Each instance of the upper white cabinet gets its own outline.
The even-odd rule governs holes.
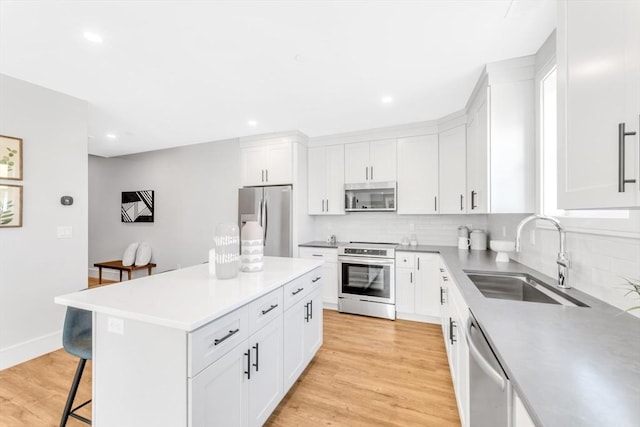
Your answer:
[[[601,0],[597,1],[558,1],[557,49],[558,79],[558,207],[567,209],[640,207],[640,161],[639,157],[640,97],[640,1]]]
[[[466,201],[468,213],[526,213],[535,211],[534,79],[534,56],[529,56],[488,64],[480,79],[468,104],[467,141],[467,194]]]
[[[466,188],[466,125],[461,125],[440,133],[439,136],[439,190],[440,200],[439,213],[444,214],[458,214],[467,212],[467,205],[465,200]]]
[[[260,145],[241,148],[242,186],[249,186],[292,184],[293,181],[293,151],[292,143],[288,142]]]
[[[334,146],[314,147],[308,149],[308,214],[313,215],[344,214],[344,172],[345,168],[344,145],[336,145]]]
[[[344,183],[348,184],[391,181],[396,181],[396,139],[388,139],[379,141],[346,144],[344,149],[345,161]]]
[[[397,214],[433,214],[439,212],[438,193],[438,173],[439,167],[438,134],[401,138],[397,139],[397,185]]]

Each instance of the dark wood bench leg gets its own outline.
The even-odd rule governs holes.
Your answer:
[[[132,272],[131,270],[128,270],[128,279],[130,282],[131,278]]]
[[[150,276],[152,273],[152,268],[150,265],[148,268],[148,275]]]
[[[119,281],[122,282],[122,270],[119,270]]]
[[[102,282],[102,267],[98,267],[99,269],[99,284],[103,283]]]

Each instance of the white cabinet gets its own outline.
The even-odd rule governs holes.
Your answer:
[[[557,51],[558,75],[558,207],[566,209],[619,208],[640,206],[640,170],[639,147],[640,119],[640,7],[639,1],[602,0],[598,1],[559,1],[558,7]],[[623,137],[622,123],[625,133],[636,132]]]
[[[396,181],[396,139],[388,139],[379,141],[356,143],[349,143],[344,146],[345,162],[345,183],[350,184],[376,182]]]
[[[308,213],[311,215],[344,214],[344,145],[337,145],[335,146],[317,147],[309,148],[308,153]]]
[[[272,185],[291,184],[293,180],[293,152],[292,143],[286,142],[280,143],[251,146],[241,148],[241,160],[242,186]]]
[[[443,132],[439,134],[439,190],[440,200],[439,213],[444,214],[461,214],[466,213],[467,209],[464,197],[466,193],[466,126],[462,125]]]
[[[467,213],[526,213],[535,211],[534,76],[534,56],[529,56],[488,64],[480,79],[469,102],[467,130]]]
[[[536,427],[536,426],[527,410],[518,395],[514,390],[513,393],[513,417],[512,426],[515,427]]]
[[[314,274],[310,277],[305,276],[304,281],[299,281],[289,288],[285,287],[285,301],[290,301],[290,306],[285,302],[284,325],[284,356],[283,360],[284,382],[285,393],[293,385],[322,344],[322,327],[323,323],[322,302],[322,277],[316,269]]]
[[[324,263],[321,268],[322,276],[322,295],[323,307],[336,310],[338,301],[338,278],[337,255],[337,248],[332,248],[299,247],[299,257],[310,259],[323,259]]]
[[[396,313],[398,318],[439,323],[439,307],[440,279],[439,271],[440,261],[439,254],[396,252]]]
[[[438,179],[439,166],[438,135],[425,135],[397,139],[397,214],[431,214],[438,213]]]
[[[465,328],[469,314],[469,309],[451,276],[447,271],[443,263],[440,263],[439,271],[440,275],[440,311],[443,316],[442,325],[444,339],[460,417],[462,426],[467,426],[469,418],[469,351],[465,337],[466,333]]]

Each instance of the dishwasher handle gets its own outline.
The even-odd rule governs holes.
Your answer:
[[[483,371],[499,386],[502,391],[504,392],[507,382],[503,376],[491,366],[491,365],[482,355],[471,337],[473,327],[478,328],[473,324],[473,320],[470,316],[467,321],[467,333],[464,335],[469,348],[470,354],[476,361]]]

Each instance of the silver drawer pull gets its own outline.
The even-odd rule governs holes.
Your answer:
[[[312,279],[312,283],[314,283],[321,279],[321,276],[319,276],[314,279]]]
[[[304,290],[304,288],[299,288],[295,291],[292,291],[292,295],[296,295],[297,294]]]
[[[323,257],[323,255],[321,254],[312,254],[312,256],[317,257]]]
[[[229,338],[239,332],[239,329],[234,329],[236,330],[230,330],[228,334],[223,337],[219,339],[215,339],[214,342],[214,346],[216,346]]]
[[[270,306],[270,308],[261,311],[262,315],[264,315],[276,308],[278,307],[278,304],[274,304]]]

